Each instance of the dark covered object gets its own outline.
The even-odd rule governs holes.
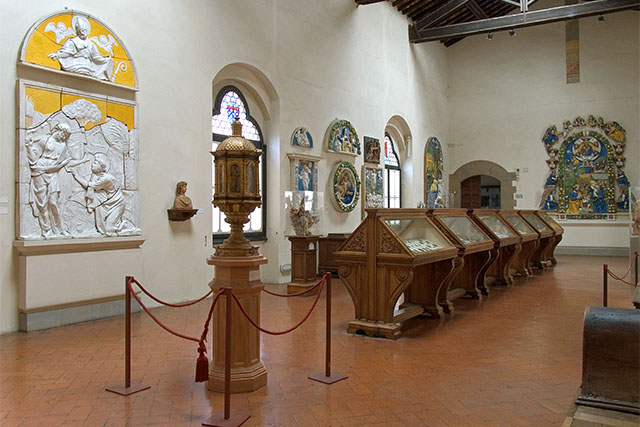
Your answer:
[[[583,362],[582,385],[576,404],[603,408],[636,414],[640,414],[640,310],[599,307],[588,307],[585,312],[583,347]]]

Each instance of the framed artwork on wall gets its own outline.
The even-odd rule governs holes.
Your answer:
[[[379,139],[371,137],[363,136],[364,144],[364,161],[367,163],[380,164],[380,156],[381,148]]]
[[[384,192],[383,171],[383,167],[376,167],[368,165],[362,165],[362,192],[363,196],[362,211],[362,217],[366,216],[365,209],[370,208],[384,208]]]

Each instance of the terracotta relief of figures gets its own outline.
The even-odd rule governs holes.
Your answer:
[[[625,159],[623,155],[626,143],[626,131],[616,122],[607,122],[601,117],[590,115],[586,120],[579,116],[573,120],[565,120],[560,131],[554,124],[545,130],[542,141],[549,157],[547,161],[550,171],[546,179],[540,205],[541,209],[554,210],[563,213],[576,215],[587,214],[606,214],[629,208],[628,192],[629,182],[623,170]]]
[[[306,148],[313,148],[313,140],[308,130],[304,127],[299,127],[294,130],[292,137],[292,145],[294,146]]]
[[[363,197],[362,211],[364,217],[364,210],[368,208],[384,208],[384,192],[383,169],[379,167],[375,167],[364,165],[362,169]]]
[[[424,173],[425,203],[427,208],[432,208],[436,207],[436,201],[441,200],[444,193],[443,184],[443,159],[441,145],[436,137],[429,138],[425,147],[424,164]]]
[[[365,151],[364,160],[366,163],[370,163],[379,164],[380,162],[380,158],[381,148],[379,139],[365,136],[364,138],[364,143]]]
[[[355,155],[361,155],[361,147],[357,132],[351,123],[346,120],[337,120],[332,123],[329,132],[329,137],[327,145],[327,150],[330,152],[343,153]]]
[[[336,165],[333,176],[333,185],[334,199],[337,205],[339,211],[346,212],[352,211],[355,207],[357,205],[360,193],[360,180],[356,170],[352,163],[344,161]]]
[[[291,187],[292,191],[318,191],[318,165],[319,157],[294,154],[295,153],[290,153],[288,156],[290,160],[291,170]]]
[[[45,18],[34,25],[26,36],[21,49],[20,62],[29,65],[48,68],[85,76],[134,88],[136,87],[136,79],[132,63],[126,50],[115,34],[95,18],[87,15],[65,11]]]
[[[134,121],[135,105],[116,102],[113,98],[107,101],[106,97],[75,92],[28,82],[21,82],[20,128],[18,144],[18,185],[19,223],[18,238],[28,240],[141,234],[138,226],[137,149],[137,134]]]

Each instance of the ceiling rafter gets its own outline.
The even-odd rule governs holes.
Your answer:
[[[467,6],[472,13],[473,13],[476,18],[481,19],[488,19],[489,17],[486,13],[478,4],[475,0],[470,0]]]
[[[409,40],[413,43],[417,43],[461,37],[490,32],[545,24],[560,21],[632,9],[640,7],[640,0],[595,0],[589,2],[556,7],[512,15],[496,17],[469,22],[459,23],[438,27],[427,28],[426,26],[418,27],[418,23],[409,26]]]
[[[430,14],[414,23],[413,27],[418,31],[422,29],[428,28],[433,26],[446,17],[460,8],[465,6],[470,0],[453,0],[448,2]]]

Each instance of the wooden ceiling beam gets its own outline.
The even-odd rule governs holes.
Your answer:
[[[632,9],[640,7],[640,0],[595,0],[590,2],[569,5],[510,15],[433,28],[418,27],[414,24],[409,26],[409,40],[413,43],[419,43],[447,39],[510,29],[539,25],[566,20]]]
[[[414,23],[413,27],[418,31],[432,27],[447,16],[464,6],[470,1],[468,0],[454,0],[446,2],[442,7],[437,9],[432,13]]]
[[[467,6],[477,19],[488,19],[489,17],[485,12],[478,4],[475,0],[470,0]]]

